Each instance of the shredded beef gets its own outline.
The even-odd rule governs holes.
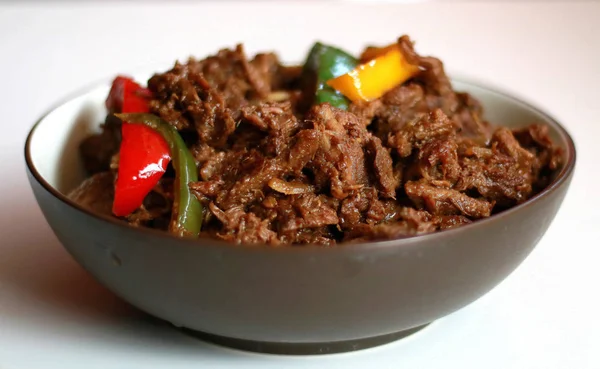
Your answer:
[[[548,185],[562,164],[562,152],[552,143],[546,126],[535,125],[515,130],[493,126],[483,118],[483,108],[473,96],[454,91],[440,59],[417,55],[408,36],[398,38],[398,46],[409,62],[419,66],[420,73],[370,102],[351,103],[347,112],[325,103],[305,108],[300,102],[312,100],[303,87],[301,66],[283,66],[274,53],[259,54],[249,60],[240,44],[234,50],[225,49],[203,60],[191,59],[149,79],[148,87],[152,95],[150,110],[179,130],[197,163],[199,181],[188,184],[190,190],[206,208],[202,235],[244,244],[315,244],[330,246],[337,243],[402,238],[465,225],[525,201]],[[85,166],[91,176],[70,197],[102,214],[110,214],[120,139],[120,123],[109,115],[101,133],[85,140],[80,148]],[[123,219],[133,225],[167,229],[173,204],[173,172],[171,168],[138,209]]]
[[[454,215],[459,214],[474,218],[481,218],[490,216],[493,204],[485,200],[470,197],[465,194],[453,189],[439,188],[420,181],[418,182],[406,182],[405,189],[407,195],[415,204],[419,208],[424,208],[434,215]]]
[[[80,146],[80,151],[85,170],[91,175],[107,171],[111,168],[111,162],[118,151],[121,138],[121,123],[115,116],[108,115],[102,127],[102,131],[98,134],[87,137]]]
[[[104,171],[106,172],[97,173],[86,179],[76,188],[69,193],[69,198],[88,209],[104,215],[110,215],[112,208],[112,202],[114,195],[114,177],[110,171]]]
[[[377,181],[377,185],[383,197],[390,198],[395,198],[395,191],[399,184],[399,179],[394,174],[393,161],[391,157],[389,149],[385,148],[377,137],[371,137],[367,144],[367,152],[372,162],[371,164],[375,177]]]

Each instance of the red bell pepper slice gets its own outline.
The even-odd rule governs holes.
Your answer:
[[[156,185],[164,173],[171,158],[168,145],[162,136],[145,125],[122,123],[122,137],[120,150],[118,175],[115,188],[115,196],[112,211],[116,216],[126,216],[141,206],[145,197]],[[119,76],[113,82],[106,104],[108,110],[113,113],[149,113],[149,105],[150,91],[142,87],[130,78]]]

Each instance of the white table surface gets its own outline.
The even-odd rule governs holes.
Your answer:
[[[127,4],[111,2],[106,4],[66,2],[53,5],[30,3],[0,7],[0,113],[1,178],[0,183],[0,368],[278,368],[364,368],[374,366],[381,368],[545,368],[600,368],[600,224],[599,219],[600,87],[600,2],[463,3],[387,4],[366,6],[351,2],[322,5],[279,5],[274,2],[258,4],[225,2],[221,5],[181,2],[171,7],[137,1]],[[478,301],[405,340],[355,353],[313,357],[287,357],[247,353],[204,343],[148,318],[118,299],[92,279],[65,252],[45,222],[27,183],[22,152],[26,133],[35,120],[58,100],[93,81],[141,66],[168,62],[192,54],[200,56],[243,40],[249,52],[275,48],[289,60],[300,60],[315,38],[358,51],[365,42],[387,43],[406,32],[417,41],[417,50],[441,57],[451,72],[471,77],[514,93],[543,108],[563,122],[575,137],[578,150],[577,170],[571,189],[554,223],[528,259],[498,287]]]

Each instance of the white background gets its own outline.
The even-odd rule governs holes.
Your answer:
[[[277,368],[356,367],[401,368],[600,368],[600,299],[599,163],[600,145],[600,4],[591,2],[489,2],[360,5],[355,2],[283,5],[272,2],[257,4],[226,2],[222,4],[180,2],[171,7],[137,1],[127,4],[111,2],[105,4],[68,2],[51,5],[36,3],[0,7],[0,153],[0,368],[183,368],[202,367]],[[405,32],[417,40],[417,51],[442,57],[448,70],[507,90],[549,111],[573,133],[578,151],[577,171],[569,193],[553,225],[524,264],[492,292],[466,308],[435,323],[423,331],[403,341],[356,353],[315,357],[284,357],[247,353],[206,344],[152,320],[123,303],[89,277],[64,251],[43,219],[27,184],[22,151],[27,131],[41,114],[66,95],[101,78],[158,63],[168,63],[191,54],[201,56],[242,40],[250,51],[276,49],[287,60],[301,60],[313,40],[320,39],[357,52],[365,42],[386,44]]]

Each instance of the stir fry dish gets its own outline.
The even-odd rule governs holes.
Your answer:
[[[115,78],[105,103],[108,113],[100,133],[84,139],[79,150],[89,177],[68,195],[71,199],[94,212],[115,217],[133,226],[160,229],[182,237],[214,238],[242,244],[295,245],[309,244],[332,245],[342,243],[403,238],[465,225],[523,203],[548,185],[563,163],[562,151],[551,141],[546,126],[537,124],[515,130],[485,121],[480,103],[469,94],[455,91],[439,59],[417,55],[410,39],[406,35],[386,47],[367,47],[359,57],[325,44],[315,43],[302,66],[283,65],[275,53],[261,53],[248,60],[241,44],[201,60],[192,58],[148,79],[146,87],[125,75]]]

